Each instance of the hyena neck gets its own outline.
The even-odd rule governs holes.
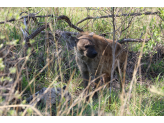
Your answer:
[[[78,52],[76,47],[74,47],[75,54],[78,58],[82,60],[84,56]]]
[[[90,60],[90,59],[79,52],[75,46],[74,48],[75,54],[78,59],[84,62],[86,62]]]

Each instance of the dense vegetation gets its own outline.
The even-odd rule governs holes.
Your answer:
[[[67,116],[75,115],[104,115],[113,115],[118,116],[122,115],[129,116],[164,116],[164,8],[146,8],[142,7],[134,8],[114,8],[114,15],[120,15],[115,17],[115,35],[113,32],[113,20],[112,16],[107,18],[99,17],[112,15],[112,8],[94,8],[90,7],[86,8],[34,8],[28,7],[26,8],[0,8],[0,115],[69,115]],[[107,38],[113,39],[113,33],[117,42],[122,39],[142,39],[142,42],[123,42],[122,44],[128,51],[128,56],[125,81],[126,85],[125,88],[126,92],[123,96],[119,91],[119,84],[120,80],[117,73],[114,73],[114,80],[112,83],[112,92],[110,95],[108,87],[100,89],[98,99],[94,99],[86,103],[80,95],[84,90],[80,73],[75,61],[74,50],[65,39],[61,40],[57,40],[56,35],[56,30],[72,32],[78,32],[77,30],[71,27],[66,21],[62,20],[57,21],[56,18],[61,15],[66,15],[72,21],[70,22],[84,31],[93,32],[98,35],[103,35]],[[48,108],[48,106],[38,106],[32,105],[26,102],[26,98],[40,90],[44,87],[49,88],[61,88],[65,85],[67,86],[66,90],[71,94],[73,103],[65,103],[66,98],[60,98],[60,101]],[[29,47],[25,52],[24,42],[26,34],[29,35],[42,25],[47,23],[49,23],[49,27],[40,33],[33,39],[29,40],[33,47]],[[53,15],[48,17],[38,17],[36,21],[30,19],[26,26],[21,17],[32,13],[36,13],[39,12],[36,16]],[[77,22],[89,16],[94,17],[93,19],[89,19],[79,23]],[[108,97],[111,96],[112,100],[111,104],[108,104]],[[147,12],[158,12],[155,14],[142,14]],[[141,13],[141,15],[129,15],[132,13]],[[15,17],[15,21],[7,22],[7,20],[10,20]],[[130,14],[126,16],[120,16],[125,14]]]

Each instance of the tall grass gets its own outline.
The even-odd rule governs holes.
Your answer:
[[[154,55],[155,53],[157,44],[163,45],[163,33],[160,27],[163,29],[164,23],[157,15],[150,16],[141,16],[135,17],[128,29],[120,34],[119,33],[121,29],[126,28],[131,17],[124,17],[116,18],[116,29],[120,29],[116,33],[116,39],[119,34],[120,36],[120,38],[146,38],[151,37],[151,41],[147,43],[135,43],[123,44],[131,52],[136,55],[135,59],[137,63],[133,63],[134,56],[130,57],[130,52],[128,56],[127,67],[125,82],[125,93],[123,96],[119,91],[119,86],[117,87],[119,80],[113,82],[111,95],[105,85],[102,85],[98,88],[95,91],[99,91],[99,99],[93,99],[91,98],[89,102],[86,102],[83,96],[85,90],[82,84],[81,76],[75,61],[74,50],[69,48],[65,41],[59,41],[50,39],[47,35],[42,33],[35,37],[32,44],[35,52],[33,54],[32,49],[28,49],[27,57],[23,55],[24,49],[24,39],[20,27],[25,28],[19,15],[22,12],[34,13],[40,11],[42,8],[33,8],[30,7],[26,8],[0,8],[0,21],[10,20],[12,18],[18,19],[17,21],[4,23],[0,25],[0,103],[0,115],[6,115],[11,116],[16,115],[27,116],[32,115],[47,116],[52,115],[63,116],[105,116],[103,115],[112,116],[160,116],[164,116],[164,84],[163,69],[158,69],[164,66],[163,62],[158,62],[159,60],[163,61],[163,58],[153,59],[153,63],[148,64],[146,56],[150,54]],[[77,22],[88,16],[93,16],[93,17],[111,14],[111,8],[71,8],[44,8],[38,15],[47,15],[52,14],[56,16],[65,15],[71,19],[72,23],[76,25]],[[43,107],[29,104],[25,101],[30,95],[34,95],[38,91],[44,87],[48,88],[44,93],[48,92],[50,88],[62,88],[65,84],[67,89],[62,91],[59,95],[60,97],[55,105],[47,104]],[[110,34],[106,37],[112,39],[112,18],[106,18],[104,19],[91,19],[79,24],[78,27],[82,28],[85,31],[93,32],[97,34],[108,33]],[[50,18],[37,18],[39,23],[50,22],[52,26],[44,32],[50,31],[55,37],[55,31],[57,29],[66,31],[77,32],[76,30],[69,27],[68,24],[63,21],[56,22],[54,18],[48,17]],[[121,8],[120,13],[118,14],[127,13],[149,11],[156,11],[160,8]],[[30,21],[28,26],[28,30],[30,34],[38,27],[38,24]],[[72,97],[73,98],[69,101],[64,97],[64,93],[69,91]],[[90,95],[92,96],[94,92],[90,87]],[[111,96],[111,104],[108,103],[108,98]],[[93,82],[91,79],[90,83],[92,88]],[[116,73],[113,78],[118,78]],[[147,69],[147,74],[145,70],[145,69]]]

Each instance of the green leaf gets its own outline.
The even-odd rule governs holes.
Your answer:
[[[0,44],[0,48],[4,47],[3,46],[3,44]]]
[[[27,53],[27,54],[31,53],[31,48],[28,48]]]
[[[2,70],[3,71],[5,67],[4,63],[3,65],[3,60],[4,59],[0,58],[0,70]]]
[[[14,110],[10,110],[9,113],[11,116],[15,115],[16,113],[16,111]]]
[[[15,18],[18,19],[20,18],[20,15],[19,14],[15,14]]]
[[[155,30],[154,35],[157,36],[158,32],[156,31]]]
[[[25,26],[22,22],[21,25],[22,29],[25,29]]]
[[[12,74],[16,73],[16,69],[17,68],[13,67],[9,69],[10,73]]]
[[[8,45],[17,45],[17,43],[19,40],[18,39],[10,42],[5,43]]]
[[[24,100],[23,99],[22,104],[26,104],[26,100]]]
[[[27,111],[29,114],[32,114],[33,110],[30,108],[28,108]]]
[[[4,80],[5,81],[9,81],[10,83],[13,79],[9,77],[5,77]]]
[[[143,30],[146,31],[146,26],[143,26]]]
[[[157,40],[159,43],[161,41],[161,37],[158,37]]]
[[[5,37],[6,36],[2,35],[1,34],[0,39],[4,39]]]
[[[14,13],[9,13],[9,18],[11,18],[13,14]]]
[[[144,17],[145,15],[146,14],[142,14],[141,17]]]
[[[30,44],[36,43],[35,42],[35,40],[30,40]]]

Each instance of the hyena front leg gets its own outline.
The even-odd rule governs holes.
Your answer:
[[[89,79],[89,71],[86,64],[80,59],[78,58],[76,58],[76,61],[82,77],[83,79],[83,83],[85,89],[88,85]],[[89,89],[86,89],[86,94],[90,93],[89,92]],[[89,98],[90,97],[87,97],[87,101]]]
[[[99,79],[97,75],[94,79],[96,80],[94,81],[95,83],[94,89],[97,89],[99,87],[101,79],[100,81],[100,77]],[[98,97],[98,91],[96,91],[93,96],[93,98],[97,99]]]

